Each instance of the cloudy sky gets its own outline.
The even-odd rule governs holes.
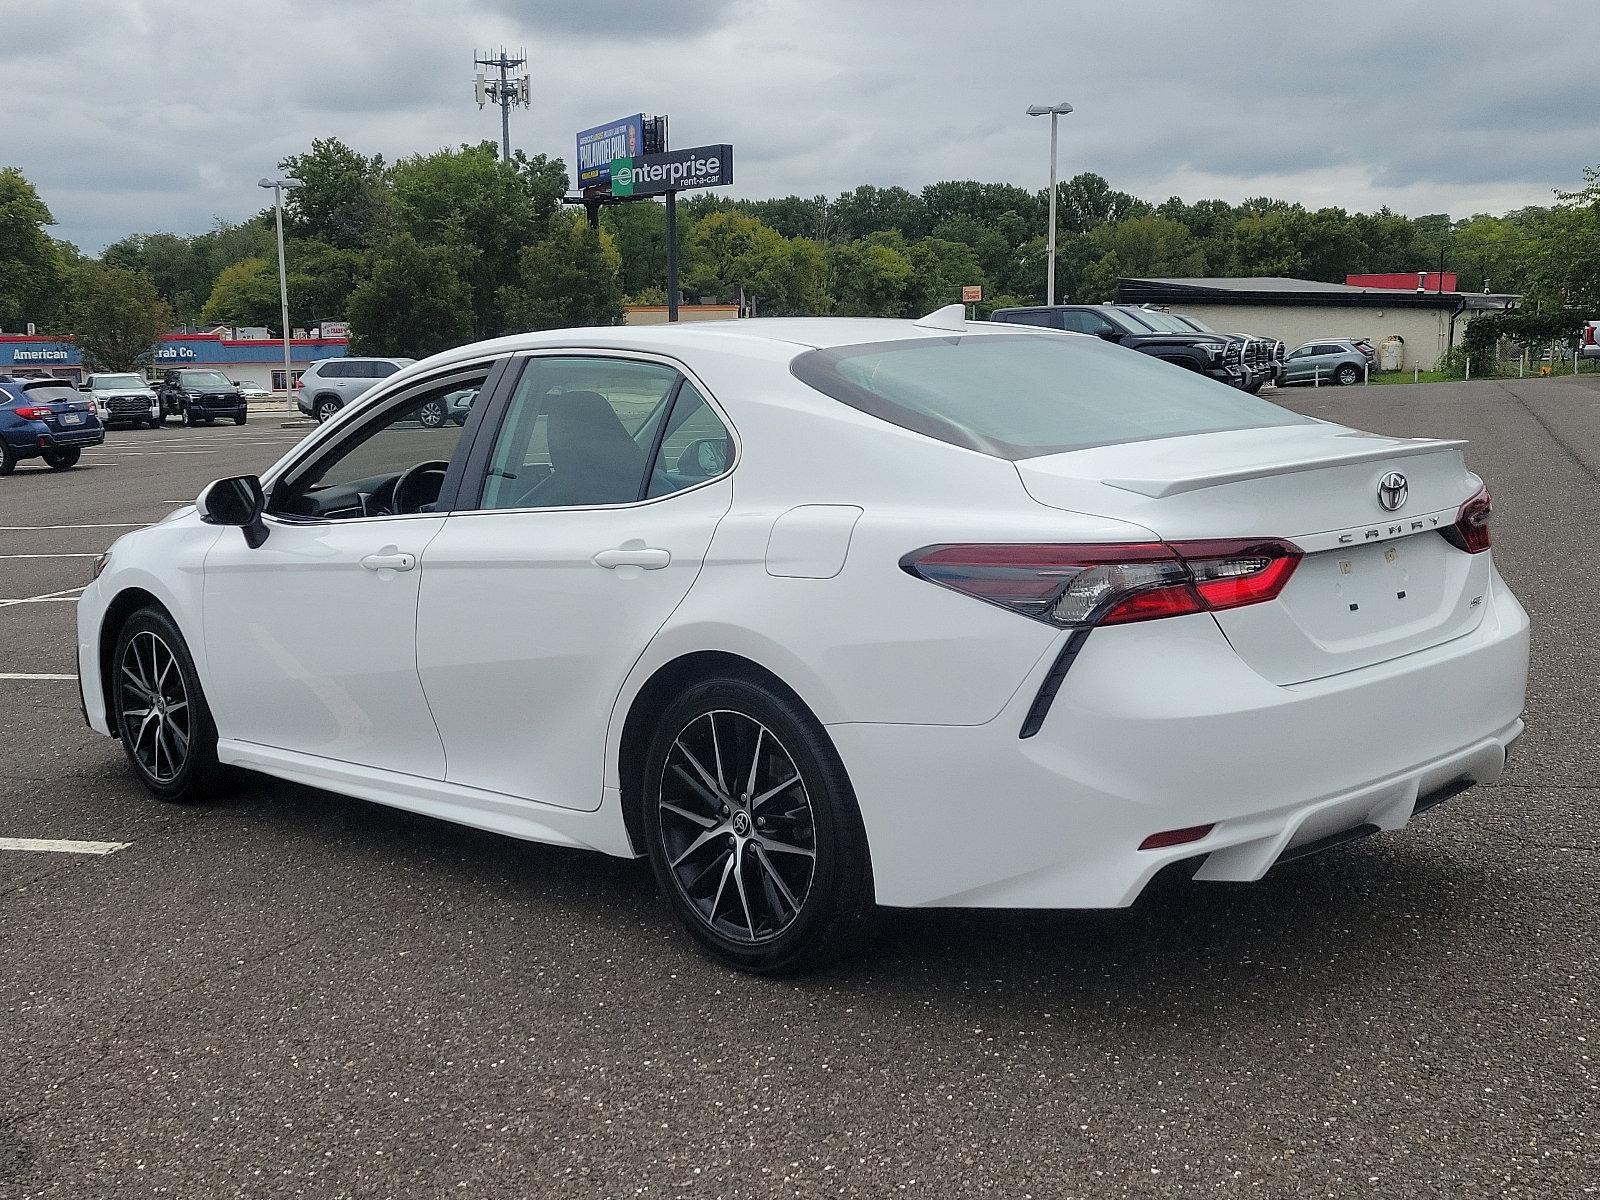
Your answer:
[[[674,145],[733,142],[738,196],[835,193],[861,183],[916,187],[947,177],[1046,185],[1048,123],[1022,115],[1029,102],[1071,101],[1078,111],[1062,123],[1062,176],[1087,169],[1146,199],[1275,195],[1309,204],[1467,215],[1550,202],[1552,188],[1576,185],[1584,162],[1600,163],[1594,0],[1253,0],[990,0],[207,0],[0,0],[0,166],[16,165],[37,185],[59,222],[55,232],[92,253],[129,232],[198,232],[262,207],[256,182],[279,158],[329,134],[388,158],[499,136],[498,112],[477,109],[472,94],[474,46],[528,47],[534,106],[513,114],[513,145],[572,161],[575,129],[636,111],[670,113]]]

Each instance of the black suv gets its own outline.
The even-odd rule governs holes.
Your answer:
[[[1189,315],[1140,306],[1118,305],[1137,319],[1159,331],[1192,332],[1221,337],[1240,344],[1241,360],[1248,378],[1242,386],[1252,393],[1258,392],[1265,383],[1282,384],[1286,371],[1286,348],[1281,340],[1236,333],[1220,333]]]
[[[1243,366],[1241,345],[1217,334],[1162,332],[1134,315],[1136,311],[1113,305],[1061,305],[996,309],[991,315],[991,320],[1090,334],[1209,376],[1221,382],[1243,388],[1250,387],[1249,374]]]
[[[246,424],[248,410],[247,399],[234,383],[219,371],[213,369],[186,368],[165,370],[157,389],[163,414],[167,416],[180,416],[185,425],[213,424],[219,418],[230,417],[236,425]]]

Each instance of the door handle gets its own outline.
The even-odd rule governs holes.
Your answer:
[[[596,565],[610,569],[626,566],[636,566],[648,570],[662,569],[669,565],[671,558],[670,553],[663,549],[643,547],[633,548],[611,548],[597,553],[592,560]]]
[[[376,553],[365,556],[359,561],[362,567],[371,571],[389,570],[400,571],[411,571],[416,565],[417,560],[414,554],[402,552],[398,553]]]

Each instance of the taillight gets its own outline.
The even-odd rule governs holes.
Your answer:
[[[19,406],[14,411],[17,416],[27,420],[43,420],[51,414],[51,410],[47,407],[37,406]]]
[[[302,379],[297,378],[294,382],[294,387],[297,389],[303,389],[305,385]]]
[[[904,556],[900,564],[908,573],[1032,618],[1065,627],[1119,624],[1242,606],[1271,600],[1281,592],[1301,558],[1300,549],[1276,538],[1251,540],[1087,545],[1031,544],[932,545]]]
[[[1456,524],[1440,531],[1447,541],[1464,551],[1475,554],[1489,550],[1491,543],[1489,526],[1492,510],[1490,495],[1486,489],[1480,488],[1478,492],[1466,501],[1459,510]]]

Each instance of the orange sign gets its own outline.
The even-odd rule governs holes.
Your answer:
[[[962,289],[962,303],[977,303],[983,301],[983,289],[981,285],[964,285]]]

